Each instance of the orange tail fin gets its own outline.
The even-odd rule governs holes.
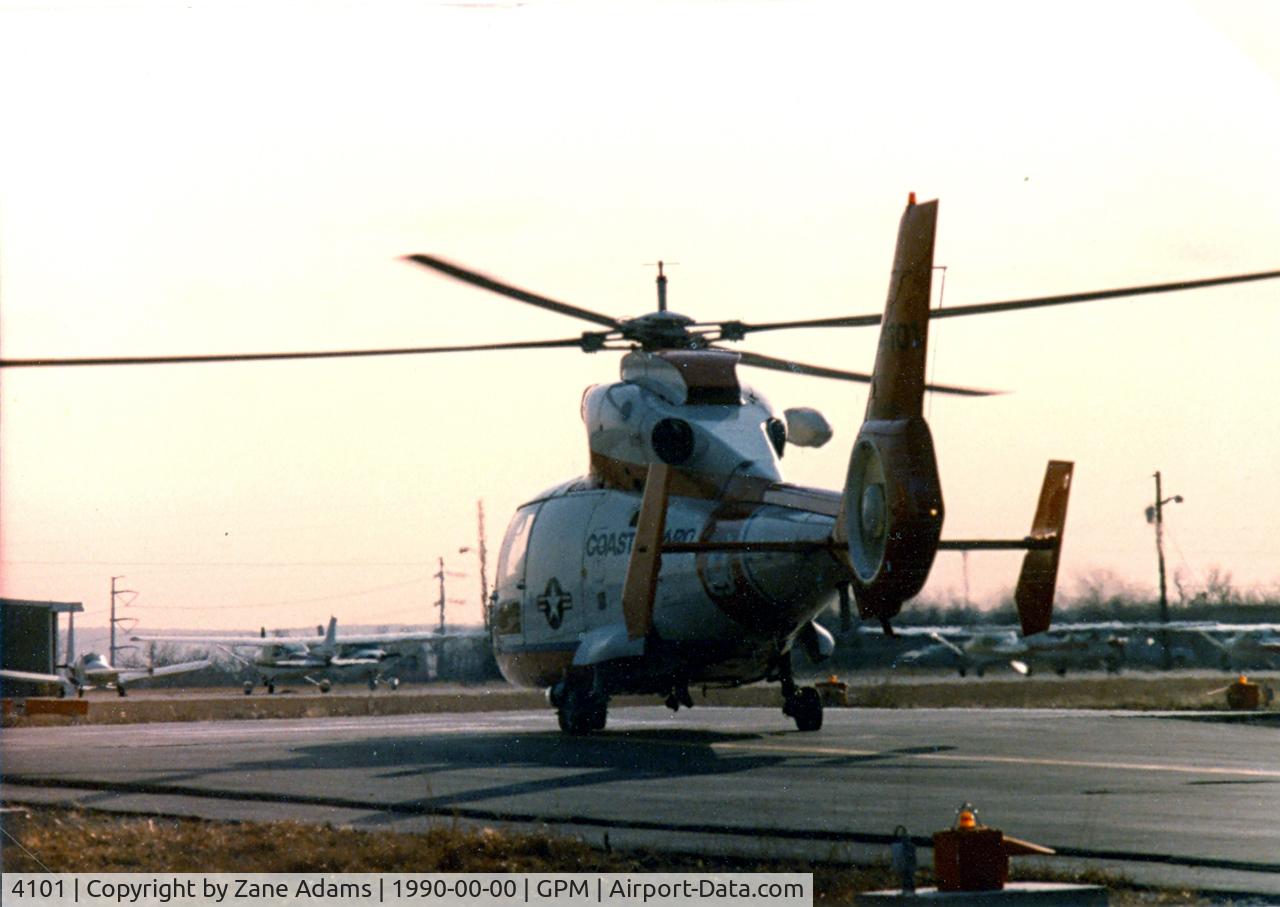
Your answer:
[[[925,377],[934,244],[937,215],[937,200],[916,204],[913,194],[900,222],[898,240],[865,419],[870,420],[886,420],[921,416]]]
[[[1015,593],[1015,599],[1024,636],[1042,632],[1050,626],[1062,542],[1074,463],[1062,461],[1049,461],[1047,468],[1029,538],[1052,541],[1051,547],[1027,551],[1024,559]]]

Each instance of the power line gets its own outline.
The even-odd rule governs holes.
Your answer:
[[[424,575],[409,581],[368,588],[330,595],[311,598],[229,605],[191,606],[171,606],[163,605],[137,606],[141,610],[188,611],[216,611],[239,610],[285,605],[310,603],[342,599],[371,593],[416,585],[431,577]]]
[[[0,564],[15,565],[94,566],[167,567],[260,567],[268,568],[321,567],[343,568],[350,567],[421,567],[421,561],[392,562],[339,561],[293,561],[285,562],[247,561],[243,562],[225,561],[195,562],[173,561],[72,560],[14,560],[2,559]]]

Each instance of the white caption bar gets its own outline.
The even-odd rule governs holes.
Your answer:
[[[226,907],[292,907],[296,905],[334,905],[340,907],[422,907],[426,905],[492,907],[583,907],[590,904],[635,907],[675,907],[682,904],[709,907],[811,907],[814,897],[811,873],[735,874],[537,874],[213,873],[69,873],[63,874],[5,873],[1,899],[6,907]]]

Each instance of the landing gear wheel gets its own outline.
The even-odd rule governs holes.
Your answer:
[[[254,685],[251,681],[246,681],[243,685],[244,694],[247,696],[252,694]]]
[[[117,683],[116,689],[119,697],[123,698],[127,696],[127,691],[125,687],[121,684]]]
[[[275,694],[275,683],[271,680],[267,680],[265,684],[268,694]]]
[[[397,691],[400,685],[400,681],[399,678],[392,677],[387,682],[389,688],[393,691]]]
[[[557,714],[560,729],[567,734],[579,735],[604,729],[607,721],[607,699],[593,695],[590,684],[570,680],[565,682],[564,690],[558,695]]]
[[[371,691],[376,691],[378,684],[378,679],[375,677],[370,677],[368,681],[368,686]]]
[[[800,687],[795,689],[794,693],[784,704],[783,713],[793,718],[799,731],[806,732],[819,730],[823,723],[823,706],[821,698],[816,688],[812,687]]]

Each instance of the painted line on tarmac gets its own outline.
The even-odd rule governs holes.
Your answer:
[[[17,735],[6,731],[5,750],[31,750],[47,748],[52,738],[63,744],[71,737],[90,737],[99,745],[126,745],[130,747],[195,746],[239,740],[250,741],[264,739],[305,742],[315,733],[348,733],[362,736],[395,732],[427,732],[432,735],[540,730],[554,727],[552,713],[527,716],[521,712],[469,713],[465,722],[459,721],[454,713],[405,716],[385,716],[388,720],[378,720],[380,716],[352,718],[276,719],[237,720],[209,723],[164,723],[137,725],[87,725],[67,727],[22,728]],[[484,713],[486,718],[469,717]]]
[[[1221,775],[1241,777],[1280,779],[1280,770],[1241,767],[1199,766],[1142,762],[1122,762],[1102,760],[1086,760],[1023,756],[1004,756],[992,754],[924,753],[889,750],[871,750],[826,746],[775,745],[738,742],[721,742],[711,744],[712,749],[803,755],[903,758],[966,763],[1008,764],[1150,772]]]

